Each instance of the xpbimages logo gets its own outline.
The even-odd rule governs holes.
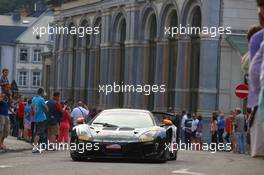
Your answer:
[[[152,93],[162,93],[166,92],[166,85],[146,85],[148,84],[142,85],[132,85],[124,84],[123,82],[120,84],[119,84],[115,82],[113,84],[103,85],[99,85],[99,93],[103,93],[106,95],[108,95],[112,93],[128,92],[137,93],[141,93],[144,95],[149,95]]]
[[[51,143],[48,141],[47,143],[43,143],[37,144],[38,145],[33,144],[33,150],[41,153],[46,150],[51,151],[55,151],[53,150],[60,151],[67,151],[65,150],[75,151],[81,154],[82,154],[86,151],[99,151],[100,147],[99,148],[99,143],[82,143],[84,142],[76,143],[69,143],[71,144],[65,143]]]
[[[37,27],[39,26],[33,26],[33,35],[38,35],[41,37],[44,35],[48,34],[49,35],[66,35],[64,34],[76,35],[81,38],[87,35],[96,35],[100,34],[100,28],[99,26],[95,27],[88,27],[90,26],[84,27],[74,27],[76,26],[69,27],[54,25],[56,26],[50,26],[49,24],[46,26]]]
[[[232,150],[231,143],[225,143],[227,144],[221,143],[217,143],[219,144],[213,143],[209,143],[211,144],[205,143],[200,144],[198,143],[185,143],[180,140],[180,142],[178,143],[172,143],[174,144],[169,143],[165,143],[165,150],[170,150],[171,152],[179,150],[181,151],[184,150],[198,151],[202,150],[203,151],[208,151],[212,153],[216,153],[218,151],[228,151],[228,152]]]

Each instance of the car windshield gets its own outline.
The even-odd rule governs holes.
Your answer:
[[[124,111],[109,111],[105,112],[103,112],[96,117],[92,122],[92,125],[96,124],[98,125],[109,126],[111,127],[112,126],[136,128],[141,128],[154,126],[154,122],[151,116],[151,114],[144,112]]]

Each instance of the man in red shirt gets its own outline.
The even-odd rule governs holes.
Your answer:
[[[18,140],[21,140],[23,136],[24,128],[24,111],[25,109],[24,96],[22,95],[19,96],[18,105],[17,116],[19,127]]]
[[[60,94],[59,92],[55,92],[52,97],[47,103],[48,108],[47,119],[48,137],[49,143],[55,143],[56,141],[56,137],[58,134],[59,124],[62,117],[63,113],[62,107],[59,100],[60,96]]]

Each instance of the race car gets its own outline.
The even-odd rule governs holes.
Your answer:
[[[177,150],[172,148],[176,141],[176,134],[177,130],[170,120],[164,119],[161,123],[159,119],[160,117],[147,110],[129,109],[108,109],[110,110],[105,110],[100,113],[92,120],[87,124],[81,124],[74,127],[71,134],[71,149],[73,144],[74,146],[70,151],[71,158],[75,161],[79,161],[98,158],[118,158],[151,160],[161,162],[165,162],[168,160],[177,160]]]

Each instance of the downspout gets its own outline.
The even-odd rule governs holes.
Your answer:
[[[219,110],[219,104],[220,88],[220,84],[221,68],[221,47],[222,35],[220,35],[218,43],[219,43],[218,46],[218,61],[217,65],[218,63],[217,74],[217,83],[216,81],[217,89],[217,95],[216,100],[217,98],[216,106],[216,110]],[[224,8],[223,10],[224,4],[224,0],[220,0],[219,9],[219,26],[222,26],[223,24],[223,14]]]

